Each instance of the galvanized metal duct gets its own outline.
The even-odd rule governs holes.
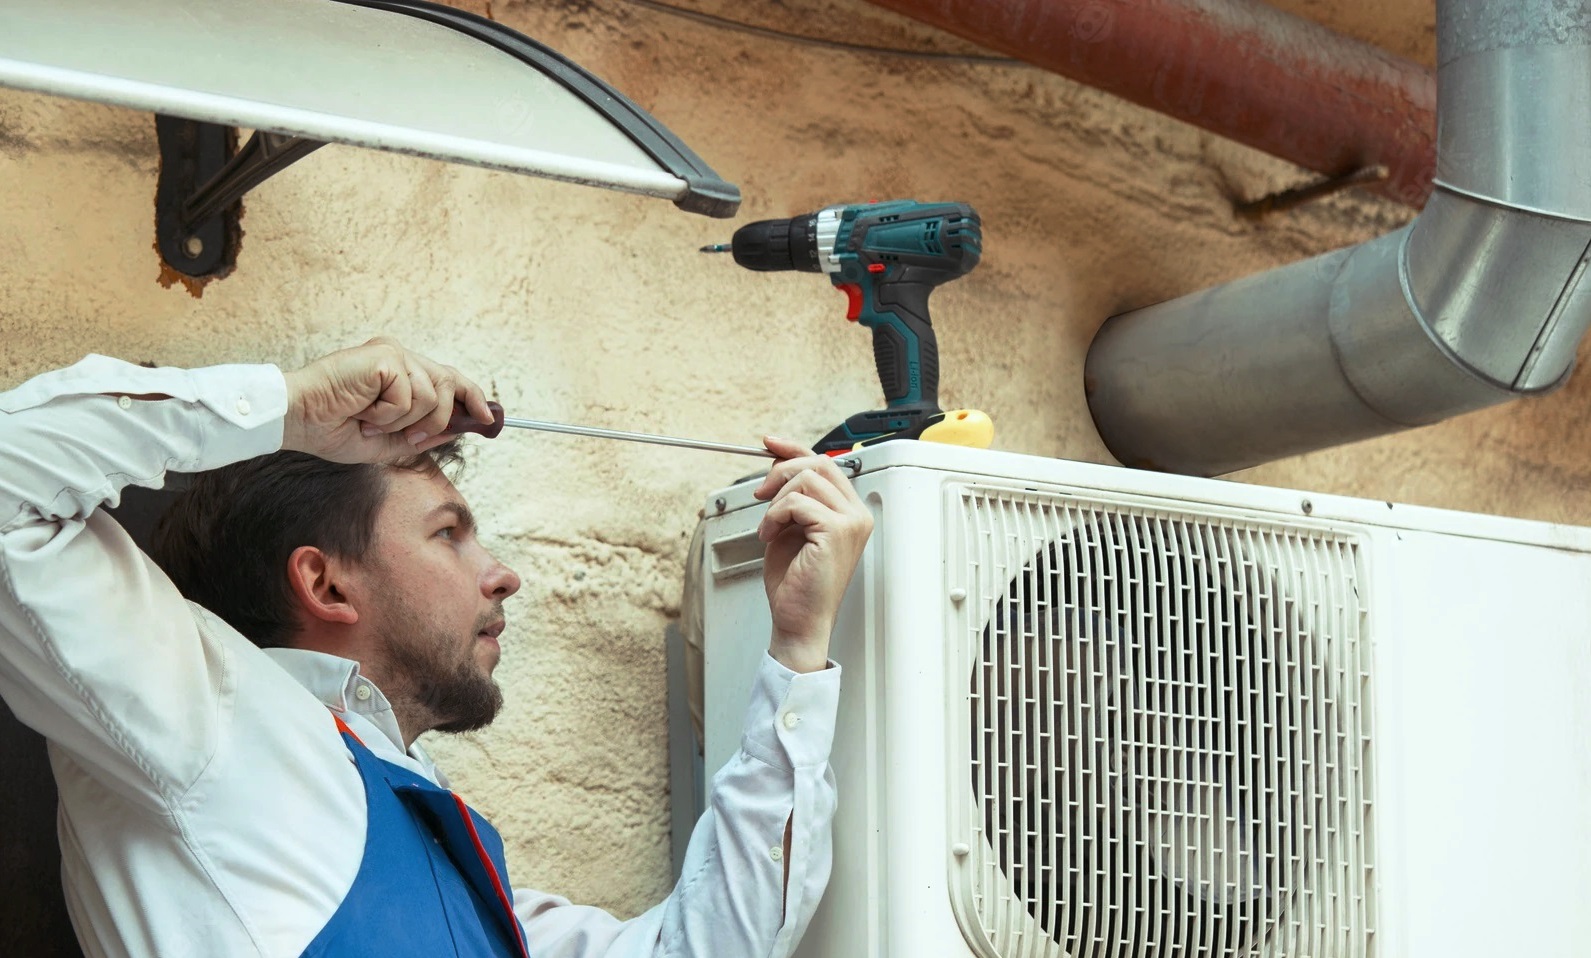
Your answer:
[[[1591,5],[1582,0],[1438,0],[1438,157],[1435,190],[1423,213],[1411,225],[1373,241],[1106,320],[1090,348],[1085,375],[1090,408],[1107,447],[1126,465],[1213,476],[1295,454],[1410,428],[1562,385],[1571,370],[1577,346],[1591,320],[1591,284],[1581,283],[1591,251]]]

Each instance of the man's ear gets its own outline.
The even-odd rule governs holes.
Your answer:
[[[350,625],[357,623],[360,616],[344,592],[344,585],[341,581],[341,564],[315,547],[302,545],[289,556],[287,569],[288,580],[295,595],[307,615],[320,621]]]

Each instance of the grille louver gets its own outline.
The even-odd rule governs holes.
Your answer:
[[[1367,958],[1373,954],[1369,675],[1358,547],[1349,536],[1090,503],[1060,496],[971,488],[959,491],[966,616],[959,646],[968,703],[960,737],[966,760],[953,787],[961,846],[951,877],[964,934],[983,955],[1004,958]]]

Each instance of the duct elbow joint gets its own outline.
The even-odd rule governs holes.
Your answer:
[[[1591,223],[1486,202],[1439,188],[1409,238],[1403,270],[1411,305],[1428,334],[1469,371],[1515,396],[1545,392],[1562,384],[1572,366],[1578,344],[1591,322],[1591,285],[1583,282],[1591,246]]]

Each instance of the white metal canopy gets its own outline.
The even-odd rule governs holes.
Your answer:
[[[3,0],[0,4],[0,85],[89,100],[227,126],[276,132],[318,141],[345,143],[669,198],[685,210],[727,217],[738,207],[739,194],[650,116],[590,74],[534,41],[483,18],[418,0]]]

